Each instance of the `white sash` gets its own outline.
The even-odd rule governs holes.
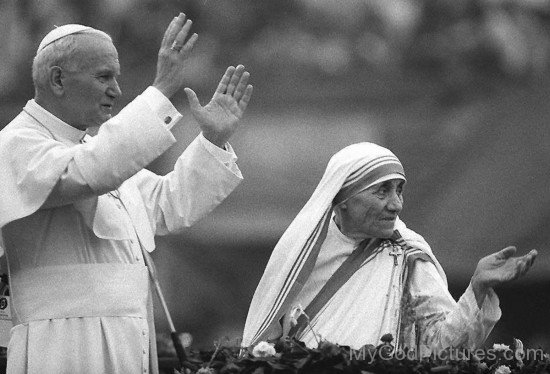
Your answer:
[[[77,265],[49,266],[25,270],[11,275],[10,287],[12,298],[12,313],[14,325],[31,321],[50,319],[58,319],[78,317],[97,317],[106,316],[147,318],[148,278],[147,268],[142,265],[120,264],[80,264]]]

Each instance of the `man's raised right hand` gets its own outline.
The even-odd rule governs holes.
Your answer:
[[[152,86],[156,88],[167,97],[170,98],[184,85],[184,67],[185,61],[189,56],[192,49],[198,37],[196,33],[192,34],[186,42],[186,40],[193,22],[186,18],[185,14],[181,13],[175,17],[170,24],[165,32],[159,52],[158,57],[156,76]]]

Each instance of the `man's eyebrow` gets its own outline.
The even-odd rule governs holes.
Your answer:
[[[114,76],[118,76],[120,75],[120,71],[115,69],[109,68],[100,68],[102,69],[98,69],[94,74],[95,75],[105,75],[105,74]]]

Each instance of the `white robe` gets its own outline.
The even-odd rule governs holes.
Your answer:
[[[426,241],[397,218],[394,227],[394,233],[407,253],[407,271],[402,273],[403,259],[399,259],[396,267],[393,258],[382,253],[374,257],[355,273],[331,298],[312,321],[317,333],[332,342],[359,348],[365,344],[378,345],[381,333],[397,334],[398,328],[404,322],[398,344],[413,347],[418,343],[429,350],[454,346],[479,347],[501,315],[497,295],[490,289],[480,310],[477,305],[471,287],[456,304],[448,291],[446,275]],[[248,347],[260,341],[279,338],[289,330],[289,314],[299,303],[304,309],[357,245],[342,235],[332,221],[334,205],[347,199],[373,183],[378,183],[385,178],[404,178],[403,166],[392,152],[375,144],[363,142],[351,145],[336,153],[329,162],[322,178],[312,195],[282,236],[274,249],[251,302],[243,334],[242,347]],[[311,346],[316,345],[314,336],[307,329],[298,337]],[[409,296],[401,306],[401,295]]]
[[[135,299],[130,306],[135,309],[128,313],[116,302],[117,293],[101,295],[102,290],[71,288],[71,284],[64,284],[62,289],[70,294],[55,294],[55,270],[65,271],[78,282],[85,274],[78,274],[78,269],[88,269],[90,263],[111,277],[105,264],[142,273],[143,265],[142,247],[149,252],[154,249],[154,235],[173,233],[196,222],[215,208],[241,181],[242,177],[235,163],[236,157],[229,146],[229,152],[221,150],[199,135],[178,159],[173,171],[165,176],[158,176],[143,168],[173,144],[175,139],[168,129],[182,117],[164,96],[151,87],[100,128],[98,135],[81,144],[84,133],[62,122],[31,100],[20,115],[0,133],[0,174],[7,176],[0,183],[0,221],[10,272],[15,321],[20,322],[12,329],[8,353],[8,373],[141,373],[158,372],[150,288],[129,291],[118,300]],[[41,300],[40,305],[52,305],[37,314],[25,307],[34,300],[21,300],[18,308],[18,285],[12,283],[20,276],[32,277],[36,271],[45,273],[45,293],[60,298],[73,298],[95,310],[78,310],[62,319],[55,298]],[[115,278],[106,280],[105,289],[117,290]],[[93,301],[109,303],[103,308],[94,308]],[[51,311],[56,318],[46,318]],[[93,278],[87,285],[94,286]]]
[[[419,340],[421,345],[432,350],[442,349],[450,346],[457,347],[475,348],[481,345],[501,315],[496,294],[490,291],[480,310],[470,286],[457,303],[449,293],[446,285],[432,262],[417,260],[406,291],[400,279],[403,268],[403,250],[398,246],[390,246],[387,241],[385,246],[381,246],[366,260],[364,264],[334,295],[313,319],[310,324],[311,328],[306,328],[298,338],[303,341],[310,347],[316,347],[318,343],[311,329],[318,335],[329,341],[359,349],[366,344],[379,345],[382,334],[391,333],[395,339],[400,333],[401,296],[404,291],[409,293],[412,300],[416,300],[412,309],[421,335]],[[342,234],[331,219],[326,240],[321,249],[313,271],[292,305],[300,305],[305,308],[346,258],[356,247],[358,243]],[[404,336],[407,346],[416,348],[416,336]],[[394,258],[389,252],[400,253]]]

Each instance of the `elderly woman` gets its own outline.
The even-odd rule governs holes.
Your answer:
[[[248,346],[262,340],[271,340],[290,335],[315,348],[319,338],[357,349],[366,344],[378,344],[382,335],[392,333],[399,347],[422,347],[432,351],[449,347],[475,348],[481,345],[501,316],[498,298],[492,286],[518,277],[529,269],[538,253],[534,250],[522,257],[512,257],[516,250],[511,246],[480,260],[468,288],[457,303],[449,293],[445,274],[426,241],[397,218],[403,207],[403,187],[406,181],[402,164],[391,151],[372,143],[358,143],[345,148],[332,157],[321,181],[309,200],[288,228],[276,246],[253,298],[246,323],[242,346]]]

